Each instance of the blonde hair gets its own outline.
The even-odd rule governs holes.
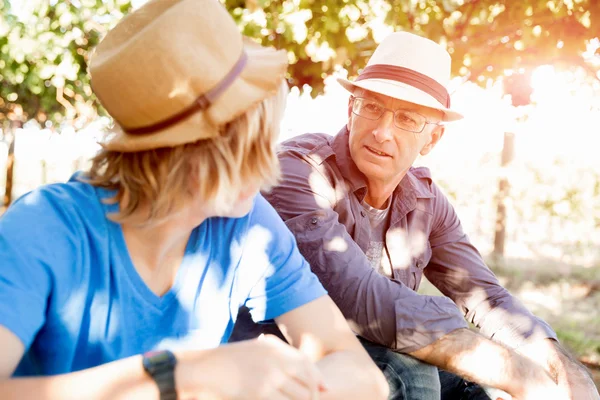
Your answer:
[[[111,219],[121,223],[130,221],[133,214],[143,205],[148,211],[141,223],[152,224],[161,220],[180,209],[193,197],[198,196],[204,201],[225,210],[237,200],[242,190],[251,186],[267,190],[276,183],[279,176],[279,167],[276,151],[276,141],[288,91],[284,81],[277,92],[263,100],[232,121],[219,127],[215,137],[173,147],[154,149],[136,152],[118,152],[102,149],[92,160],[92,164],[84,179],[92,185],[116,191],[115,195],[109,199],[110,203],[120,203],[120,211],[111,215]]]

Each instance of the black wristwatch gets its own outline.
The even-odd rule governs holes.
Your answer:
[[[145,370],[153,379],[157,384],[160,394],[160,400],[177,400],[177,392],[175,386],[174,368],[177,362],[176,358],[173,353],[167,350],[162,351],[154,351],[148,352],[143,355],[143,366]]]

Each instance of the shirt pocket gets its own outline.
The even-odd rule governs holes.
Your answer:
[[[421,282],[425,267],[426,267],[431,259],[432,253],[431,247],[429,242],[427,240],[424,250],[417,254],[412,257],[412,262],[410,268],[410,280],[409,284],[412,289],[416,291],[418,290]]]
[[[315,210],[291,218],[285,221],[286,227],[295,235],[297,239],[302,238],[307,235],[312,238],[313,236],[312,232],[319,229],[325,224],[327,217],[327,212],[324,210]]]

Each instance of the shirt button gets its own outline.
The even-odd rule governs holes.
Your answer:
[[[314,216],[311,220],[311,224],[316,225],[318,221],[319,220],[315,217]]]

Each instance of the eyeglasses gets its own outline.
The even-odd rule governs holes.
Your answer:
[[[416,112],[402,109],[393,110],[385,107],[380,103],[374,100],[357,97],[352,97],[353,100],[352,111],[355,115],[371,120],[377,120],[382,117],[385,112],[388,111],[392,112],[394,117],[393,120],[395,126],[403,130],[416,133],[421,133],[427,124],[440,125],[442,124],[439,122],[429,122],[426,117]]]

